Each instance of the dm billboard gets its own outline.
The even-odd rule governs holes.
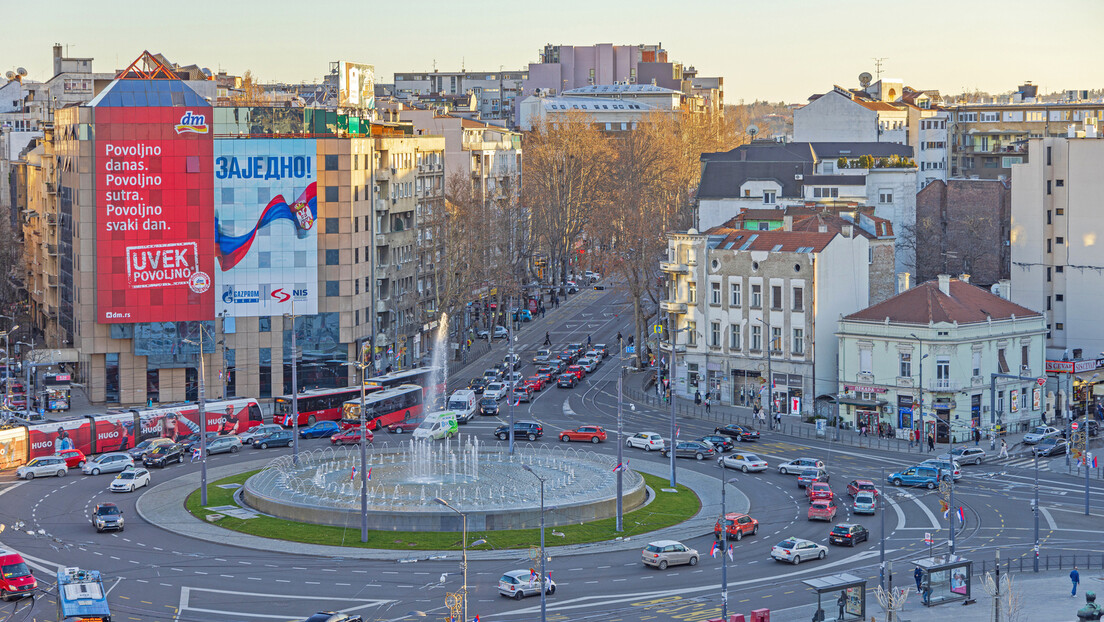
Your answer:
[[[270,316],[293,312],[298,315],[317,314],[318,280],[318,259],[316,182],[317,148],[315,139],[229,139],[214,141],[215,216],[213,225],[218,266],[215,271],[216,312],[233,317]]]
[[[338,66],[338,108],[375,108],[374,93],[374,66],[362,64],[339,61]]]
[[[101,323],[123,323],[208,320],[213,318],[214,237],[212,207],[210,108],[158,107],[102,107],[95,110],[96,256],[96,285],[97,321]]]

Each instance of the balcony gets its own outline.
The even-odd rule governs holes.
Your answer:
[[[676,302],[664,300],[660,304],[661,310],[670,313],[683,314],[687,312],[687,303],[681,302]]]
[[[378,299],[375,304],[375,308],[377,313],[386,313],[390,311],[391,307],[391,301],[388,299]]]
[[[47,282],[48,286],[53,287],[57,287],[57,277],[54,275],[47,275]]]
[[[689,274],[689,265],[672,262],[660,262],[660,268],[661,272],[679,274]]]
[[[375,268],[375,275],[377,279],[385,279],[389,278],[389,266],[385,264],[377,264]]]
[[[930,388],[931,392],[952,392],[957,391],[959,387],[959,383],[957,380],[947,379],[936,379]]]
[[[56,257],[58,253],[56,244],[46,244],[47,255]]]
[[[57,223],[57,219],[56,214],[51,213],[47,213],[49,214],[46,214],[46,220],[49,225],[56,225]]]
[[[56,194],[56,185],[52,182],[45,182],[46,193],[52,195]]]
[[[375,343],[376,347],[386,347],[392,345],[393,341],[391,337],[386,332],[380,332],[376,334]]]
[[[389,244],[388,238],[387,234],[381,234],[376,234],[376,246],[388,246]]]
[[[377,199],[375,202],[375,210],[378,212],[386,212],[389,208],[387,199]]]
[[[387,181],[391,178],[392,170],[394,169],[384,168],[376,168],[373,175],[374,180],[379,181]]]

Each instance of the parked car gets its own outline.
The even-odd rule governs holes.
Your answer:
[[[207,442],[207,454],[212,455],[222,453],[236,453],[241,450],[242,444],[237,435],[226,435],[217,437]]]
[[[124,531],[124,523],[123,512],[115,503],[100,503],[95,506],[91,513],[91,521],[93,525],[98,533],[108,530]]]
[[[514,439],[516,440],[524,438],[532,442],[543,436],[543,428],[539,423],[530,421],[515,421],[513,429]],[[511,431],[508,424],[502,425],[495,429],[494,435],[498,440],[503,441],[508,440]]]
[[[717,453],[711,444],[699,441],[677,441],[674,446],[675,456],[678,458],[694,458],[699,461],[707,458],[711,458]],[[665,458],[670,455],[670,444],[665,442],[662,454]]]
[[[138,488],[150,485],[151,473],[146,468],[132,468],[119,473],[108,487],[111,492],[132,492]]]
[[[537,586],[538,580],[529,569],[508,571],[501,576],[498,583],[498,590],[500,595],[520,600],[527,596],[540,595],[542,587],[546,595],[555,594],[556,584],[551,578],[546,576],[539,581],[542,585]]]
[[[276,432],[284,430],[283,426],[276,424],[263,424],[238,435],[239,439],[244,444],[253,444],[255,439]]]
[[[110,473],[122,471],[128,467],[134,466],[134,459],[125,453],[117,452],[113,452],[91,457],[87,460],[82,468],[82,472],[86,475],[98,475],[101,473]]]
[[[826,546],[801,538],[791,537],[772,547],[770,555],[774,560],[789,562],[795,565],[810,559],[824,559],[827,555],[828,550]]]
[[[626,441],[626,446],[641,449],[649,452],[653,450],[661,450],[665,447],[665,442],[659,434],[652,432],[641,432],[629,437]]]
[[[499,405],[498,401],[492,397],[483,397],[479,403],[479,409],[480,415],[497,415],[499,412]]]
[[[821,460],[806,458],[800,458],[779,464],[778,468],[779,474],[800,474],[807,469],[812,468],[825,469],[825,463]]]
[[[359,427],[352,427],[338,434],[332,435],[330,438],[332,445],[339,446],[349,444],[359,444],[361,441],[361,431]],[[365,437],[369,444],[373,443],[374,435],[371,430],[365,430]]]
[[[847,488],[847,492],[849,496],[853,497],[862,492],[868,492],[876,497],[880,493],[872,481],[863,479],[856,479],[848,483]]]
[[[745,514],[739,513],[727,513],[725,516],[724,529],[726,539],[732,539],[741,540],[744,535],[753,535],[757,534],[758,526],[758,521]],[[714,529],[714,535],[715,539],[720,539],[722,530],[721,520],[718,520]]]
[[[721,461],[724,468],[738,469],[744,473],[753,472],[760,472],[765,470],[769,467],[767,461],[754,454],[737,452],[723,457]]]
[[[895,486],[923,486],[929,489],[933,489],[938,485],[939,477],[939,469],[929,466],[914,466],[906,469],[900,472],[892,473],[887,477],[887,481]]]
[[[835,525],[829,535],[829,542],[833,544],[846,545],[854,547],[857,543],[869,540],[869,532],[864,526],[857,524],[844,523]]]
[[[986,460],[986,454],[985,450],[979,447],[963,447],[956,447],[952,452],[939,455],[936,459],[947,461],[953,460],[960,464],[970,464],[979,465]]]
[[[322,611],[311,615],[303,622],[363,622],[362,616],[349,614],[340,612]]]
[[[861,492],[854,497],[852,512],[856,514],[876,514],[876,498],[874,494],[867,492]]]
[[[804,470],[800,473],[797,479],[797,484],[799,488],[807,488],[810,484],[819,482],[826,483],[829,481],[830,477],[828,473],[825,469],[817,468],[812,468]]]
[[[1050,426],[1037,426],[1030,432],[1024,435],[1023,440],[1023,444],[1037,444],[1045,438],[1060,436],[1062,433],[1060,429]]]
[[[920,463],[921,466],[932,466],[940,470],[942,475],[942,479],[947,480],[953,477],[956,481],[962,477],[961,469],[960,465],[954,462],[936,459],[928,459]]]
[[[285,446],[289,447],[293,444],[294,440],[292,432],[288,430],[282,430],[277,432],[273,432],[269,434],[255,438],[252,442],[254,449],[267,449],[268,447]],[[331,436],[331,440],[335,437]]]
[[[37,586],[37,581],[19,553],[0,549],[0,600],[13,600],[33,596]]]
[[[602,427],[590,425],[585,425],[572,430],[565,430],[561,432],[559,437],[562,442],[580,441],[581,442],[590,442],[596,444],[606,440],[607,436],[605,431]]]
[[[834,499],[834,494],[828,483],[822,482],[811,482],[806,488],[806,492],[807,498],[810,502],[818,500],[830,500]]]
[[[152,438],[141,441],[133,448],[127,451],[128,455],[134,460],[139,461],[143,459],[145,455],[158,446],[174,444],[172,440],[168,438]],[[276,428],[281,428],[277,424]]]
[[[468,388],[474,392],[478,395],[482,395],[486,386],[487,382],[486,378],[482,377],[477,378],[473,378],[468,384]]]
[[[731,450],[734,448],[734,444],[728,437],[717,434],[710,434],[701,437],[695,440],[711,443],[717,451],[724,453]]]
[[[1095,437],[1099,436],[1100,430],[1100,423],[1093,419],[1087,419],[1083,417],[1075,421],[1079,424],[1079,431],[1087,429],[1090,437]]]
[[[31,460],[26,464],[19,467],[16,472],[17,478],[29,480],[39,477],[54,476],[63,477],[67,474],[68,470],[64,459],[58,456],[41,456]]]
[[[742,424],[731,423],[715,429],[715,433],[727,436],[734,438],[737,442],[752,441],[760,440],[760,432]]]
[[[299,433],[301,438],[327,438],[340,431],[340,428],[336,421],[317,421],[314,425],[301,429]]]
[[[574,388],[578,382],[578,377],[572,373],[562,373],[557,378],[557,387],[562,388]]]
[[[648,544],[642,551],[642,562],[647,566],[656,567],[664,571],[668,566],[687,564],[694,567],[699,562],[699,555],[697,551],[679,542],[671,540],[660,540]]]
[[[79,449],[71,448],[69,449],[64,449],[56,453],[56,455],[64,459],[68,468],[73,469],[82,468],[86,461],[85,455]]]
[[[1066,439],[1055,437],[1049,437],[1039,442],[1033,449],[1034,453],[1042,457],[1047,457],[1055,455],[1063,455],[1067,452],[1068,444]]]
[[[143,464],[148,467],[155,466],[162,468],[173,462],[183,463],[184,459],[184,446],[178,443],[166,445],[161,445],[155,448],[146,455],[143,459]]]
[[[818,520],[833,521],[837,513],[838,508],[833,500],[820,499],[812,502],[808,511],[807,516],[807,520]]]
[[[506,328],[500,325],[496,325],[493,330],[493,339],[503,339],[508,338],[509,334]],[[480,329],[477,333],[477,337],[480,339],[487,339],[490,333],[487,329]]]

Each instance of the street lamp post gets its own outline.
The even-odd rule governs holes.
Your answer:
[[[5,363],[4,386],[4,408],[8,407],[10,398],[10,366],[11,362],[10,349],[10,335],[18,329],[19,325],[14,325],[8,330],[3,332],[5,347]]]
[[[514,361],[514,344],[511,332],[507,330],[507,338],[509,346],[508,351],[510,362],[508,366],[509,370],[507,380],[508,391],[507,395],[509,412],[509,433],[508,452],[511,456],[514,452],[515,439],[514,418],[514,384],[512,380]]]
[[[1039,456],[1037,450],[1034,454],[1034,498],[1033,502],[1034,526],[1034,543],[1033,572],[1038,573],[1039,569],[1040,538],[1039,537],[1039,514],[1040,510],[1039,505],[1038,462]]]
[[[541,558],[540,569],[541,576],[539,581],[541,614],[541,622],[546,622],[546,594],[547,586],[545,583],[547,576],[545,564],[546,563],[545,544],[545,522],[544,489],[545,479],[539,475],[528,465],[521,466],[539,480],[540,484],[540,510],[541,514],[540,537],[540,552]]]
[[[201,506],[207,506],[207,425],[205,409],[205,367],[203,355],[204,333],[204,327],[201,321],[197,324],[199,331],[198,343],[187,339],[182,340],[186,343],[198,346],[199,374],[198,413],[200,437],[201,484]]]
[[[722,544],[721,551],[721,561],[722,587],[721,592],[722,614],[721,620],[728,620],[728,609],[727,611],[728,600],[727,562],[725,557],[727,553],[728,541],[726,518],[726,485],[730,483],[735,483],[738,478],[730,478],[726,479],[726,473],[723,458],[718,460],[718,464],[721,470],[721,475],[720,479],[721,487],[721,493],[720,539]]]
[[[924,445],[927,440],[927,436],[924,431],[923,408],[923,360],[925,357],[922,350],[923,344],[923,340],[913,333],[909,335],[919,343],[919,358],[918,362],[919,366],[918,391],[919,396],[918,407],[920,438],[921,447],[920,451],[922,454]]]
[[[619,359],[618,396],[617,409],[617,459],[616,488],[617,492],[616,523],[616,532],[623,532],[623,473],[624,469],[623,446],[623,380],[624,372],[622,339],[618,339]]]
[[[354,364],[361,370],[360,395],[360,411],[359,415],[360,433],[360,441],[359,446],[360,456],[361,514],[361,543],[367,542],[368,536],[367,513],[367,483],[366,450],[367,441],[365,392],[367,363],[358,362]]]
[[[29,348],[24,364],[24,372],[26,385],[25,388],[26,401],[25,406],[25,417],[29,422],[31,419],[31,413],[33,393],[32,387],[33,373],[33,354],[35,349],[33,337],[30,343],[22,342],[17,342],[17,345],[23,345]]]
[[[299,443],[298,422],[299,418],[298,403],[298,393],[297,370],[298,358],[296,322],[297,317],[294,311],[294,301],[292,301],[292,310],[290,314],[284,314],[285,319],[291,318],[292,377],[292,391],[293,441],[293,463],[298,465],[299,447]]]
[[[461,511],[453,506],[443,499],[438,497],[434,501],[460,515],[462,522],[462,571],[463,577],[462,596],[463,618],[466,622],[468,618],[467,605],[468,601],[467,574],[468,567],[466,553],[468,547],[467,540],[467,513]],[[478,546],[487,542],[482,538],[473,542],[470,546]]]
[[[885,507],[884,494],[878,494],[880,521],[880,569],[881,579],[880,584],[882,589],[886,589],[886,573],[885,544],[886,540],[885,523]],[[881,482],[885,482],[885,468],[881,467]]]
[[[674,390],[676,366],[675,364],[677,332],[675,326],[674,315],[672,311],[668,315],[668,330],[670,350],[670,362],[668,376],[668,397],[670,404],[670,450],[669,454],[670,464],[670,487],[674,489],[677,487],[676,452],[675,450],[677,429],[676,424],[676,411]]]
[[[774,417],[773,413],[774,403],[774,393],[771,352],[773,345],[773,341],[771,333],[771,326],[769,321],[765,321],[761,318],[754,318],[766,327],[767,333],[765,343],[766,343],[767,363],[767,370],[768,406],[767,412],[769,428],[774,430]]]

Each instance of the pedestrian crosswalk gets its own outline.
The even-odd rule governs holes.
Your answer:
[[[997,464],[1008,467],[1030,469],[1034,470],[1035,466],[1035,457],[1028,455],[1024,456],[1015,456],[1008,458],[987,461],[991,464]],[[1040,459],[1038,462],[1039,471],[1050,471],[1050,459]]]

